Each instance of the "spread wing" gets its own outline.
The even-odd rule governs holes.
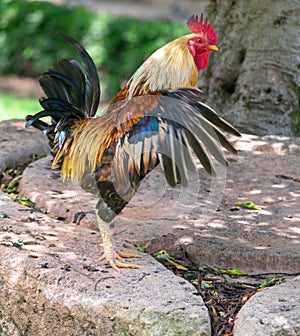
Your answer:
[[[116,148],[114,160],[114,175],[125,185],[129,183],[134,187],[149,172],[160,162],[161,162],[167,182],[172,186],[179,183],[186,187],[188,174],[196,169],[191,155],[193,151],[209,175],[215,175],[215,170],[211,158],[212,156],[223,165],[228,165],[222,147],[234,153],[237,152],[220,129],[221,128],[235,135],[240,135],[238,131],[209,107],[201,102],[203,95],[201,91],[195,88],[184,88],[179,89],[161,91],[156,94],[136,96],[128,100],[121,101],[110,107],[111,111],[108,115],[116,117]]]

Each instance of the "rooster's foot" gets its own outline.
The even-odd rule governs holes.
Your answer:
[[[120,268],[126,268],[137,269],[138,267],[137,265],[125,263],[124,262],[123,258],[135,258],[140,257],[136,254],[131,254],[119,252],[120,253],[114,252],[115,256],[114,258],[106,256],[106,254],[103,254],[99,259],[99,261],[103,261],[105,260],[115,271],[119,273],[121,272]]]

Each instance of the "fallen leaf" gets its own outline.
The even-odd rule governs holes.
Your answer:
[[[201,284],[201,288],[204,289],[213,288],[214,286],[213,287],[213,282],[211,281],[202,280]]]
[[[35,202],[31,201],[29,198],[25,197],[16,197],[14,200],[20,204],[26,206],[30,207],[34,207],[35,206]]]
[[[284,278],[278,279],[280,278],[269,278],[265,280],[260,286],[260,288],[264,288],[279,284],[284,283],[286,280]]]
[[[252,202],[235,202],[234,205],[244,208],[252,210],[261,210],[261,208]]]
[[[174,258],[168,253],[164,250],[162,250],[154,254],[155,257],[159,259],[168,260],[173,260]]]
[[[15,190],[15,189],[19,183],[20,179],[21,181],[22,175],[16,175],[18,176],[14,177],[12,181],[11,180],[7,187],[8,190]]]
[[[218,319],[218,315],[216,310],[214,306],[212,305],[210,306],[214,320],[217,321]]]
[[[236,268],[237,269],[233,269],[221,270],[221,273],[229,275],[240,276],[246,275],[248,274],[244,272]]]
[[[178,269],[185,271],[189,270],[188,269],[180,264],[174,261],[174,259],[169,253],[164,250],[162,250],[158,252],[153,255],[158,259],[160,259],[168,261],[169,263],[170,264],[174,266]]]
[[[168,258],[168,262],[172,265],[176,267],[176,268],[181,270],[185,271],[189,270],[187,268],[177,263],[172,260],[169,260]]]
[[[254,294],[250,292],[248,294],[247,292],[244,296],[243,294],[242,301],[244,303]]]

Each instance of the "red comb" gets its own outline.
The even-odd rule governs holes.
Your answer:
[[[197,15],[192,15],[187,21],[187,27],[193,32],[197,34],[203,34],[207,36],[208,41],[210,45],[212,45],[216,44],[217,40],[217,35],[215,30],[213,26],[209,23],[207,18],[206,17],[205,21],[202,13],[199,19]]]

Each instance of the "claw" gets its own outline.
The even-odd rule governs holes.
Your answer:
[[[135,254],[126,253],[124,252],[118,252],[116,253],[116,257],[118,260],[122,260],[122,258],[139,258],[139,255]]]
[[[99,261],[103,261],[105,260],[115,271],[119,273],[121,272],[120,268],[128,268],[135,269],[139,268],[137,265],[125,263],[123,262],[123,258],[136,258],[140,257],[136,254],[118,253],[115,252],[115,258],[108,258],[104,253],[99,259]]]

